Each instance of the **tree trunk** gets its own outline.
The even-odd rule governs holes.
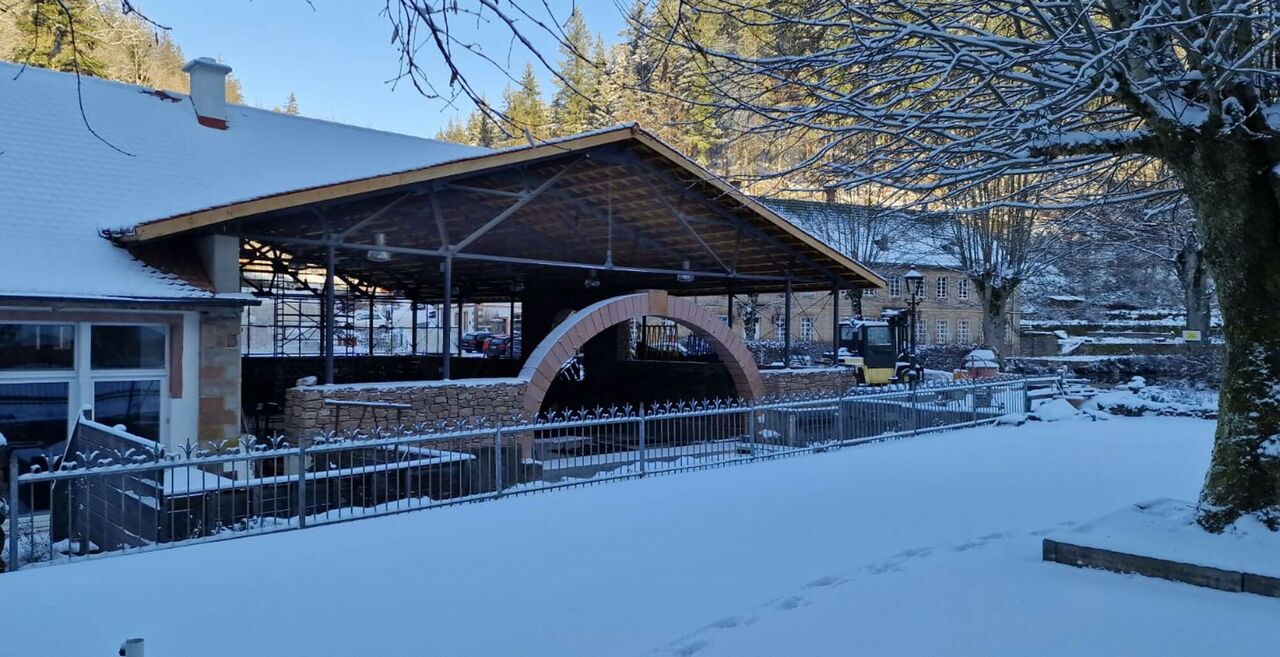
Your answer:
[[[1212,303],[1212,294],[1208,269],[1203,252],[1203,245],[1197,240],[1189,239],[1177,257],[1176,268],[1182,285],[1187,329],[1201,332],[1202,339],[1206,339],[1210,327]]]
[[[1211,135],[1194,144],[1176,160],[1175,168],[1195,209],[1204,240],[1204,254],[1214,274],[1227,347],[1219,405],[1219,417],[1212,460],[1200,498],[1199,523],[1210,531],[1219,532],[1245,514],[1253,515],[1274,530],[1280,528],[1280,257],[1280,204],[1272,167],[1278,158],[1265,150],[1265,142],[1228,140]]]
[[[982,325],[982,342],[984,346],[994,350],[1002,358],[1010,353],[1006,338],[1008,333],[1007,324],[1008,320],[1007,305],[1014,291],[1007,286],[995,285],[979,280],[974,280],[974,287],[983,310]]]

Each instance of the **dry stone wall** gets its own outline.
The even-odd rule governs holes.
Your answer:
[[[806,369],[760,370],[766,398],[780,396],[803,396],[807,397],[837,395],[847,391],[858,384],[855,369],[847,367],[822,367]]]
[[[507,417],[521,412],[527,381],[511,378],[381,383],[373,384],[338,384],[295,387],[286,392],[285,437],[308,437],[322,432],[392,426],[398,423],[409,425],[418,423],[453,422],[480,416]],[[404,410],[327,405],[324,400],[384,402],[409,405]]]

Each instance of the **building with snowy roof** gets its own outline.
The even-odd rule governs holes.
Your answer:
[[[339,428],[343,420],[325,403],[346,397],[411,399],[405,422],[455,418],[466,414],[528,412],[598,401],[635,402],[680,395],[761,395],[765,385],[742,341],[686,297],[727,293],[884,289],[885,281],[861,264],[709,173],[636,126],[624,125],[528,146],[494,151],[228,104],[223,83],[229,68],[208,58],[188,63],[192,93],[187,95],[0,62],[0,176],[6,187],[0,217],[0,430],[13,445],[55,446],[66,439],[81,412],[167,446],[238,438],[245,430],[293,434]],[[661,317],[712,344],[715,355],[696,373],[679,377],[628,357],[627,333],[616,328],[643,316]],[[462,357],[479,309],[507,305],[505,349],[482,359]],[[561,376],[564,363],[585,358],[587,378]],[[309,376],[320,385],[296,387]]]

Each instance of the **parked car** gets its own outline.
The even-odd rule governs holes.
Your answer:
[[[483,351],[484,347],[484,341],[493,335],[492,332],[485,330],[465,332],[460,339],[460,348],[464,351],[474,353]]]
[[[485,343],[484,352],[485,356],[491,358],[497,358],[510,357],[517,358],[521,356],[521,335],[517,333],[514,337],[503,335],[495,335],[488,338]]]

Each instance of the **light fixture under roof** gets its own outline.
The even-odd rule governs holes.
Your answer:
[[[689,283],[694,281],[695,279],[694,275],[690,272],[690,262],[687,260],[683,260],[682,267],[683,271],[676,276],[677,281],[684,283]]]
[[[390,261],[392,257],[391,253],[385,249],[375,248],[367,251],[366,257],[370,262],[384,263]],[[386,247],[386,235],[382,232],[378,232],[374,234],[374,242],[377,247]]]
[[[596,272],[593,270],[589,272],[588,277],[584,281],[584,287],[591,289],[600,287],[601,283],[597,276]]]

